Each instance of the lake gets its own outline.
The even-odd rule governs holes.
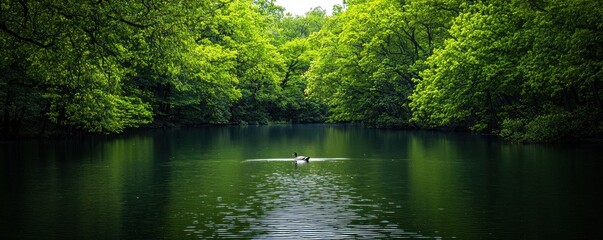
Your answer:
[[[141,131],[117,136],[54,140],[3,141],[0,147],[1,237],[5,239],[187,239],[210,238],[296,239],[319,238],[333,239],[410,238],[441,239],[589,239],[601,237],[603,165],[603,144],[517,144],[504,142],[492,137],[459,133],[398,130],[376,130],[353,125],[278,125]],[[293,163],[293,151],[311,157],[308,163]]]

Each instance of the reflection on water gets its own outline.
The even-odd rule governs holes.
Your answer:
[[[171,167],[183,178],[176,181],[185,185],[175,186],[177,193],[187,193],[172,199],[174,226],[181,225],[181,232],[186,232],[188,236],[204,238],[257,238],[261,239],[288,238],[298,239],[305,238],[326,238],[330,239],[347,238],[384,238],[417,237],[421,234],[405,230],[389,218],[396,218],[396,213],[382,207],[381,203],[365,197],[354,187],[348,183],[354,181],[355,175],[345,175],[330,171],[345,164],[345,157],[340,160],[326,160],[297,165],[290,159],[286,161],[253,161],[234,162],[226,168],[231,170],[236,169],[237,180],[228,182],[230,172],[213,175],[204,175],[205,168],[215,168],[215,161],[200,161],[176,163]],[[184,211],[179,213],[177,207]]]
[[[222,199],[218,197],[217,209],[221,209],[216,214],[223,219],[207,218],[187,227],[184,231],[189,231],[201,237],[251,237],[263,239],[272,239],[295,238],[299,239],[316,238],[329,239],[348,238],[393,238],[419,236],[418,234],[404,231],[396,224],[380,218],[383,213],[383,209],[369,199],[361,198],[354,189],[337,180],[336,176],[330,173],[308,172],[300,171],[282,171],[271,173],[261,178],[261,182],[254,182],[253,193],[245,198],[244,204],[237,204],[221,203]],[[211,235],[202,229],[210,229]],[[241,225],[250,227],[236,229]]]
[[[274,183],[274,186],[268,186],[260,185],[257,194],[259,202],[268,202],[273,208],[265,214],[252,229],[260,233],[257,237],[270,239],[281,238],[321,238],[334,239],[341,238],[345,239],[356,238],[395,238],[415,236],[420,236],[415,233],[405,232],[397,225],[379,217],[384,211],[369,199],[363,198],[356,193],[355,189],[343,184],[332,174],[319,175],[314,173],[304,174],[275,173],[268,177],[268,182]]]
[[[591,237],[598,235],[599,222],[591,216],[601,216],[603,165],[599,159],[602,149],[600,144],[548,145],[522,145],[502,143],[487,137],[462,134],[369,129],[343,125],[300,125],[248,127],[211,128],[145,132],[115,137],[66,140],[5,142],[0,145],[0,236],[17,239],[150,239],[247,238],[263,239],[302,238],[350,239],[393,238],[526,239]],[[309,163],[295,164],[290,155],[295,151],[314,156]]]

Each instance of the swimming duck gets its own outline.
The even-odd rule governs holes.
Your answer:
[[[304,161],[308,162],[310,158],[311,157],[303,156],[297,156],[299,155],[295,152],[293,153],[294,157],[294,160],[297,161]]]

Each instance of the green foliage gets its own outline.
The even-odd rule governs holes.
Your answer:
[[[551,142],[583,136],[588,136],[601,131],[600,126],[598,130],[594,124],[596,121],[589,112],[567,112],[560,110],[559,112],[542,115],[532,119],[505,119],[502,123],[501,129],[498,135],[510,140],[524,142]]]
[[[457,17],[450,31],[453,38],[447,40],[443,49],[437,49],[426,63],[430,67],[420,73],[421,78],[415,79],[417,87],[412,97],[413,102],[409,105],[413,108],[414,119],[426,125],[433,126],[464,124],[463,121],[470,121],[477,117],[477,121],[468,123],[478,125],[480,129],[491,120],[496,118],[497,111],[493,107],[493,91],[502,94],[513,95],[505,90],[513,91],[517,78],[515,71],[510,71],[509,67],[517,64],[516,59],[523,49],[507,49],[512,46],[522,46],[510,33],[515,31],[513,20],[507,8],[494,6],[474,5]]]
[[[276,95],[280,90],[278,87],[278,80],[281,74],[282,60],[276,48],[270,44],[264,33],[252,23],[254,18],[253,14],[246,16],[238,16],[241,30],[234,32],[238,35],[233,36],[233,40],[234,48],[238,53],[237,59],[236,74],[239,79],[238,87],[241,91],[243,97],[231,107],[233,115],[231,121],[235,123],[254,122],[267,123],[269,116],[266,108],[275,102],[277,97]]]
[[[142,126],[267,123],[271,121],[286,122],[362,122],[374,127],[396,127],[461,128],[479,132],[493,133],[515,141],[553,141],[603,134],[603,25],[600,21],[603,11],[596,0],[561,1],[555,0],[530,1],[386,0],[349,0],[336,7],[333,16],[327,16],[324,9],[316,8],[301,16],[284,15],[284,9],[271,0],[201,1],[69,1],[60,4],[53,0],[25,1],[8,0],[0,3],[0,131],[2,135],[41,134],[48,132],[79,132],[112,133]]]
[[[20,51],[26,51],[29,49],[19,49],[15,45],[2,41],[0,45],[1,56],[5,56],[0,63],[0,71],[2,75],[0,82],[0,135],[13,136],[23,133],[29,135],[38,133],[34,130],[31,130],[29,126],[34,126],[40,129],[42,124],[40,121],[43,117],[44,102],[42,97],[43,91],[34,76],[29,75],[27,68],[28,66],[27,61],[17,54]]]
[[[423,62],[435,47],[442,41],[439,37],[444,36],[451,13],[447,10],[432,8],[439,14],[437,19],[425,20],[427,12],[416,11],[425,5],[420,2],[410,1],[406,3],[388,0],[377,0],[373,1],[351,1],[346,11],[337,15],[314,37],[315,45],[321,46],[307,75],[309,82],[308,94],[331,107],[330,121],[361,121],[374,126],[385,127],[410,125],[411,112],[407,106],[415,84],[412,80],[424,66]],[[438,6],[439,2],[433,1],[426,6]]]
[[[281,20],[277,25],[279,26],[279,30],[274,39],[276,45],[281,45],[290,40],[298,38],[307,38],[313,33],[319,31],[326,22],[327,18],[326,14],[326,10],[319,7],[316,7],[305,14],[305,16],[293,16],[289,15]]]
[[[555,141],[570,137],[578,137],[598,134],[597,131],[587,131],[602,120],[601,89],[601,26],[596,19],[602,16],[600,8],[595,7],[595,1],[585,1],[576,2],[542,1],[537,4],[518,1],[511,4],[501,1],[479,2],[466,7],[458,16],[450,30],[452,38],[447,40],[443,48],[436,50],[426,63],[430,67],[420,73],[421,78],[416,78],[417,88],[411,97],[413,101],[410,105],[414,114],[413,118],[416,122],[429,126],[461,125],[477,130],[499,133],[503,137],[518,141]]]
[[[127,127],[138,126],[149,122],[151,118],[151,110],[136,97],[124,94],[122,81],[134,73],[125,66],[126,62],[131,62],[134,56],[126,50],[134,43],[128,36],[136,34],[136,29],[150,23],[146,15],[137,16],[132,14],[149,8],[141,4],[119,5],[106,2],[75,2],[65,5],[60,5],[52,1],[36,1],[24,2],[10,1],[1,5],[2,16],[0,37],[5,45],[14,46],[3,57],[19,56],[20,74],[29,79],[38,91],[33,97],[39,103],[30,105],[34,106],[38,104],[45,106],[42,112],[54,123],[64,127],[79,129],[92,132],[118,132]],[[36,113],[22,118],[33,119],[39,118]],[[11,81],[3,76],[2,81]]]
[[[327,107],[314,99],[306,97],[305,91],[307,87],[307,80],[304,76],[316,54],[315,48],[308,39],[308,37],[320,30],[327,20],[326,11],[320,8],[314,8],[303,16],[294,16],[288,15],[276,23],[274,27],[278,29],[274,34],[273,42],[278,50],[278,54],[281,58],[281,62],[280,73],[277,80],[277,90],[276,98],[273,98],[271,103],[266,105],[265,109],[270,117],[272,121],[297,123],[322,122],[326,121]]]
[[[119,132],[126,128],[145,125],[153,121],[157,124],[219,124],[236,122],[240,119],[268,118],[266,106],[275,105],[280,95],[279,81],[282,73],[282,60],[276,48],[270,44],[272,40],[265,31],[283,10],[272,1],[215,1],[194,2],[136,1],[126,3],[101,1],[95,2],[72,2],[60,5],[52,1],[11,1],[1,4],[0,37],[2,48],[2,67],[6,73],[0,80],[0,95],[5,104],[1,128],[3,132],[21,132],[17,127],[24,124],[43,132],[48,121],[59,131],[77,131],[106,133]],[[251,112],[239,113],[238,108],[248,108]]]

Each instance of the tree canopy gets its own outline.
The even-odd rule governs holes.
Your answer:
[[[489,1],[415,0],[407,1],[377,0],[361,1],[348,1],[347,10],[331,19],[313,40],[320,47],[307,75],[309,83],[308,93],[329,106],[331,121],[357,121],[377,127],[411,127],[461,129],[497,134],[505,138],[517,141],[554,141],[600,135],[602,131],[603,109],[601,100],[602,32],[600,19],[603,13],[596,1]]]
[[[555,141],[560,139],[595,135],[601,133],[603,108],[601,104],[602,30],[599,19],[603,14],[596,1],[543,1],[535,2],[513,1],[498,1],[480,2],[466,6],[455,19],[449,31],[451,35],[442,48],[438,49],[427,59],[428,68],[422,71],[416,80],[417,87],[412,96],[413,120],[432,126],[461,125],[469,127],[475,131],[491,132],[513,140],[526,141]]]
[[[303,84],[297,91],[289,90],[288,95],[296,95],[296,100],[285,96],[283,81],[293,84],[300,74],[298,69],[285,73],[285,64],[298,58],[276,48],[282,46],[294,46],[288,40],[297,40],[280,32],[289,32],[291,17],[284,18],[283,9],[275,5],[273,1],[186,1],[182,2],[164,1],[72,1],[65,3],[47,0],[37,1],[4,1],[0,6],[0,44],[2,61],[0,65],[3,74],[0,79],[1,121],[0,130],[6,135],[25,133],[34,134],[52,132],[92,132],[105,133],[120,132],[124,129],[152,124],[157,126],[265,122],[272,119],[291,120],[290,111],[301,109],[287,109],[287,105],[297,104],[304,99]],[[306,35],[318,29],[320,20],[301,18],[297,22],[312,22],[313,28],[305,30]],[[278,36],[271,34],[270,29],[277,30]],[[323,13],[317,18],[327,18]]]
[[[116,133],[128,128],[218,124],[263,124],[271,122],[360,122],[373,127],[468,129],[477,132],[491,133],[516,141],[549,141],[600,136],[603,131],[602,72],[603,56],[602,9],[596,0],[561,1],[557,0],[522,1],[396,0],[348,0],[334,7],[333,16],[328,16],[324,9],[316,8],[301,16],[290,15],[273,0],[147,1],[23,1],[10,0],[0,3],[0,131],[3,136],[85,132],[100,133]]]

